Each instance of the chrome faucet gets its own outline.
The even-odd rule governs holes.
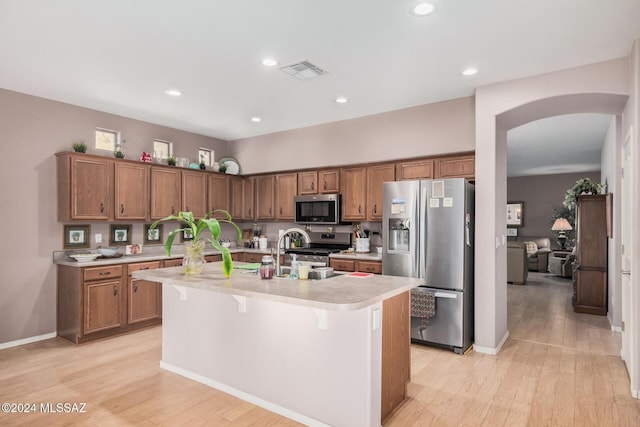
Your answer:
[[[305,242],[305,246],[309,245],[311,240],[309,235],[304,229],[294,227],[292,228],[286,229],[278,239],[276,246],[276,267],[275,272],[276,276],[281,276],[280,257],[280,245],[285,236],[292,233],[300,233],[303,237]]]

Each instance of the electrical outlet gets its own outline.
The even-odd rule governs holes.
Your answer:
[[[97,244],[102,243],[102,234],[98,234],[100,233],[96,234],[95,235],[95,243]]]

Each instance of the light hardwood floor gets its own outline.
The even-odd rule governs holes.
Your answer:
[[[569,280],[533,273],[525,286],[509,286],[509,338],[498,357],[474,353],[458,356],[448,350],[412,345],[412,380],[409,386],[409,398],[384,426],[418,426],[640,426],[640,401],[630,398],[628,375],[619,355],[619,337],[610,331],[606,317],[572,313],[570,301],[571,285]],[[0,351],[0,402],[27,403],[52,403],[86,403],[85,413],[0,413],[0,425],[58,426],[62,425],[111,426],[139,425],[146,426],[286,426],[299,425],[292,421],[205,386],[159,368],[161,328],[157,327],[127,335],[78,346],[54,339]]]

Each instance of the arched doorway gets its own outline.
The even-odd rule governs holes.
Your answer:
[[[531,121],[562,114],[581,113],[600,113],[621,116],[625,110],[629,94],[629,62],[625,58],[617,60],[480,88],[476,92],[476,221],[484,226],[476,228],[475,311],[475,349],[480,352],[496,354],[508,337],[507,320],[506,248],[506,221],[504,210],[506,203],[506,138],[507,130]]]

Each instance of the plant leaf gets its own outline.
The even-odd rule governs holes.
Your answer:
[[[165,249],[167,256],[171,256],[170,251],[171,253],[171,247],[176,235],[184,230],[181,227],[180,229],[173,230],[168,236],[165,245]]]

